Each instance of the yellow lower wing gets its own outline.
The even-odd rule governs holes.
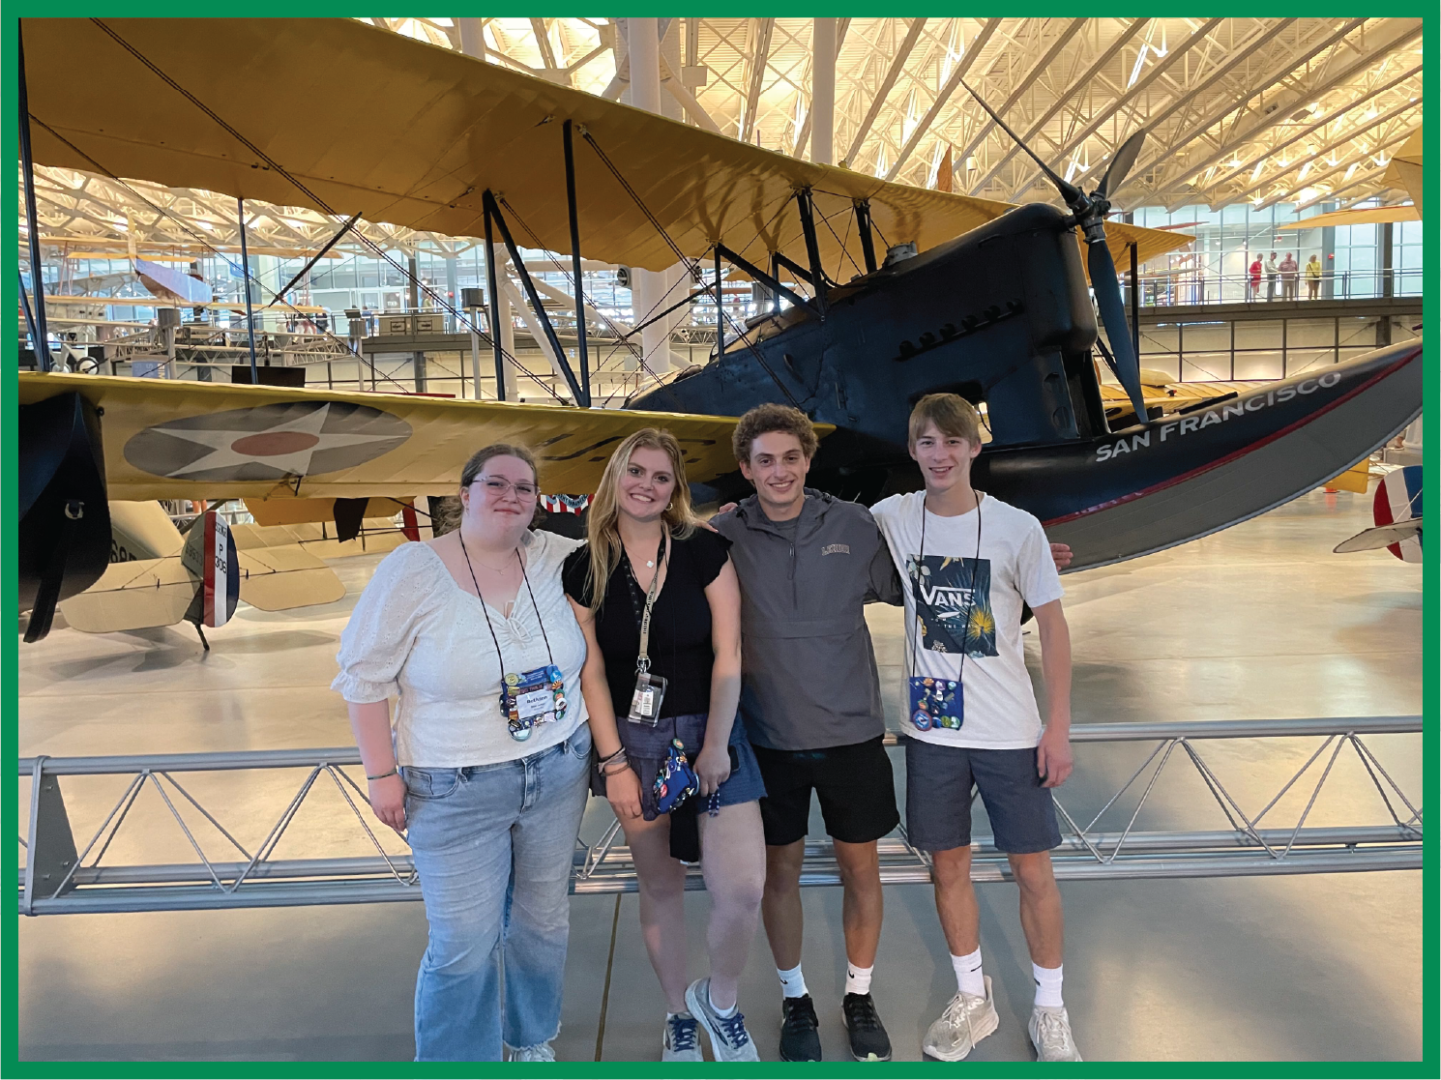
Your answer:
[[[183,619],[195,596],[198,580],[185,569],[179,556],[114,563],[91,588],[62,602],[59,609],[70,627],[88,633],[104,633],[173,625]]]
[[[412,497],[455,493],[462,466],[475,450],[492,443],[516,443],[530,448],[539,460],[542,490],[565,493],[592,493],[615,443],[642,427],[653,426],[670,429],[685,450],[688,479],[702,482],[735,470],[730,438],[736,420],[719,417],[363,393],[119,377],[21,373],[19,392],[21,406],[75,390],[104,411],[101,421],[109,494],[112,499],[328,498],[374,496]],[[817,425],[817,434],[829,434],[833,427]]]
[[[361,535],[350,541],[340,541],[333,536],[334,526],[315,522],[270,526],[237,524],[230,527],[237,548],[243,553],[261,549],[293,545],[321,559],[341,558],[366,554],[385,554],[406,541],[403,531],[387,518],[368,518],[363,521]],[[326,501],[315,500],[314,505],[327,505]],[[320,521],[331,522],[333,515]],[[257,502],[261,507],[274,504]]]

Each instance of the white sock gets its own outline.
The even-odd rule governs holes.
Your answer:
[[[788,970],[777,969],[777,973],[782,986],[783,996],[787,998],[798,998],[808,994],[808,989],[802,971],[802,966],[799,964]]]
[[[862,968],[848,962],[844,993],[863,995],[869,994],[874,966]]]
[[[960,992],[984,998],[986,994],[983,973],[981,951],[978,947],[975,951],[964,956],[950,955]]]
[[[1062,992],[1063,966],[1052,969],[1041,967],[1033,963],[1033,976],[1036,988],[1034,1004],[1039,1007],[1054,1008],[1063,1008]]]
[[[735,1015],[739,1003],[733,1003],[730,1007],[723,1009],[718,1006],[714,1000],[711,987],[708,987],[707,994],[708,1001],[711,1007],[719,1016],[727,1018]]]

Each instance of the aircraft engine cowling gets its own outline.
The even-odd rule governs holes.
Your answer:
[[[19,528],[17,557],[19,609],[32,611],[24,640],[36,641],[48,634],[56,604],[89,588],[104,573],[110,558],[111,530],[98,411],[80,393],[70,392],[19,408]]]

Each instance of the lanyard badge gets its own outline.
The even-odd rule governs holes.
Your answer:
[[[502,652],[462,536],[460,542],[484,616],[494,644],[502,673],[502,681],[499,702],[510,736],[517,741],[529,740],[535,725],[563,719],[567,711],[563,674],[555,662],[539,610],[522,561],[522,574],[546,646],[549,665],[518,673],[507,671]],[[519,562],[520,556],[518,548],[515,554]]]
[[[964,669],[967,652],[967,635],[975,600],[975,576],[980,558],[981,536],[981,510],[978,496],[976,554],[972,569],[972,585],[967,607],[962,620],[960,646],[961,657],[958,678],[954,680],[916,674],[917,652],[922,645],[918,637],[912,639],[911,658],[911,674],[908,680],[908,715],[913,726],[921,732],[935,729],[959,731],[964,723]],[[939,626],[939,621],[921,596],[920,570],[917,570],[918,581],[911,584],[918,622],[924,606],[926,617]],[[916,567],[923,567],[926,512],[923,500],[920,551],[916,558]],[[914,634],[915,626],[908,628]]]
[[[658,722],[668,682],[665,677],[651,673],[648,653],[649,633],[652,611],[657,595],[661,570],[665,567],[666,536],[663,535],[658,553],[655,573],[646,596],[643,611],[640,615],[640,639],[636,672],[636,683],[627,720],[633,723],[655,726]],[[630,580],[635,581],[632,573]]]
[[[507,718],[509,732],[518,742],[529,738],[535,725],[564,719],[567,709],[563,677],[558,666],[552,664],[519,674],[506,673],[503,678],[501,706]]]
[[[627,720],[633,723],[641,723],[654,726],[658,723],[661,708],[668,683],[666,678],[646,672],[638,673],[630,710]]]
[[[964,703],[963,684],[958,680],[941,679],[923,676],[912,676],[909,680],[909,713],[912,723],[918,730],[925,731],[937,728],[960,730],[964,720]]]

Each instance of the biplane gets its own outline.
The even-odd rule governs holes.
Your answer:
[[[1423,563],[1423,466],[1411,465],[1389,472],[1378,486],[1373,499],[1373,516],[1375,525],[1341,542],[1333,549],[1337,553],[1348,553],[1385,548],[1397,558],[1409,563]]]
[[[217,508],[204,509],[183,535],[159,502],[112,502],[109,507],[112,539],[109,566],[93,586],[59,604],[68,626],[91,634],[169,626],[185,621],[195,625],[203,646],[210,648],[202,628],[224,626],[241,600],[263,611],[283,611],[336,601],[345,595],[344,585],[324,559],[386,552],[419,534],[412,521],[409,529],[398,528],[387,518],[363,518],[354,538],[342,541],[327,525],[312,523],[263,525],[248,523],[228,524]],[[393,503],[380,510],[400,508]]]
[[[1146,554],[1228,527],[1305,492],[1367,457],[1420,411],[1421,345],[1415,341],[1209,403],[1184,415],[1151,415],[1125,318],[1114,258],[1141,261],[1189,242],[1188,237],[1107,221],[1108,195],[1136,157],[1136,138],[1120,150],[1097,191],[1087,196],[1049,172],[1067,206],[1005,203],[894,184],[838,167],[809,163],[353,22],[296,20],[26,19],[21,23],[35,161],[315,209],[454,235],[485,236],[493,295],[497,236],[506,248],[565,377],[569,402],[558,405],[40,374],[21,376],[20,601],[34,610],[27,638],[43,636],[55,601],[83,590],[105,569],[107,498],[237,498],[270,502],[452,494],[464,459],[487,441],[523,441],[537,451],[545,491],[592,492],[611,446],[640,426],[667,426],[683,443],[691,479],[719,497],[740,489],[729,441],[735,417],[760,401],[796,404],[824,436],[811,478],[845,497],[867,499],[920,483],[904,444],[911,403],[926,392],[955,391],[985,406],[991,438],[975,470],[980,485],[1041,517],[1054,538],[1071,544],[1077,570]],[[620,409],[592,408],[579,259],[586,256],[657,271],[682,261],[718,295],[724,277],[756,281],[775,301],[768,312],[724,332],[708,365],[654,377]],[[555,336],[516,243],[571,257],[580,336],[574,364]],[[1106,356],[1138,422],[1112,429],[1092,359],[1099,331],[1088,276],[1109,340]],[[284,123],[297,99],[328,120],[323,126]],[[87,79],[70,79],[64,57],[86,55]],[[498,388],[508,358],[493,335]],[[145,109],[130,108],[118,86],[144,98]],[[214,64],[210,44],[225,41],[226,64]]]

